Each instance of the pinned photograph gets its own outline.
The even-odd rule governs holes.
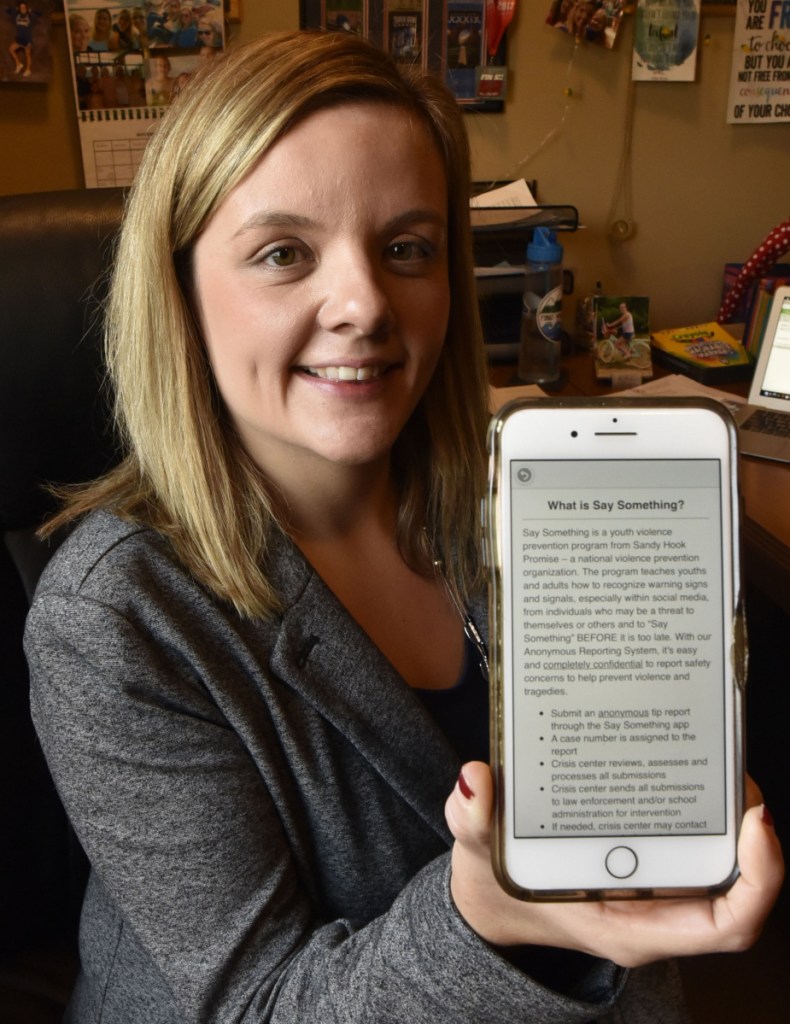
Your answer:
[[[622,0],[552,0],[546,23],[568,34],[578,41],[600,45],[608,49],[613,48],[623,16],[625,4]]]
[[[47,82],[51,79],[52,63],[50,44],[51,0],[17,0],[16,4],[3,4],[0,22],[0,82],[35,83]]]

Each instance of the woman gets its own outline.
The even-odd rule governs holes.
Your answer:
[[[205,46],[209,46],[215,49],[220,49],[223,45],[223,32],[222,25],[219,19],[210,14],[203,14],[198,17],[197,24],[197,34],[200,45]]]
[[[160,13],[150,11],[147,17],[147,30],[151,46],[158,47],[172,45],[173,34],[180,28],[180,18],[181,4],[180,0],[166,0]]]
[[[89,46],[91,33],[90,26],[86,19],[81,15],[73,13],[69,15],[69,32],[71,41],[72,53],[85,52]]]
[[[132,33],[134,41],[134,45],[133,49],[142,51],[146,56],[148,53],[149,44],[145,9],[142,7],[134,7],[131,14],[132,26]]]
[[[118,12],[116,21],[112,26],[112,30],[110,38],[110,49],[114,51],[127,51],[139,49],[139,41],[133,29],[131,14],[128,9],[124,8]]]
[[[16,8],[7,7],[7,13],[14,23],[14,40],[8,45],[8,51],[15,64],[14,72],[28,78],[31,74],[32,68],[33,28],[38,15],[31,9],[29,4],[23,0],[17,0]]]
[[[174,80],[171,76],[171,66],[169,58],[163,55],[152,55],[149,59],[149,76],[145,81],[146,101],[149,106],[167,106],[170,102],[174,85]]]
[[[485,687],[474,651],[467,651],[453,596],[484,626],[476,501],[483,490],[487,387],[470,258],[468,153],[461,115],[442,85],[429,77],[404,78],[385,57],[354,36],[280,34],[205,63],[180,93],[146,151],[125,218],[108,312],[108,354],[128,456],[119,469],[77,493],[53,527],[89,513],[41,579],[27,631],[35,721],[55,779],[93,867],[81,923],[82,970],[68,1019],[75,1022],[291,1021],[572,1022],[620,1012],[620,1021],[682,1020],[674,969],[658,961],[675,953],[741,947],[756,936],[781,881],[781,859],[773,832],[754,809],[746,816],[741,847],[743,877],[723,899],[612,906],[531,906],[508,899],[492,878],[488,842],[492,790],[483,730],[464,728],[485,716]],[[447,691],[449,714],[420,699],[428,690]]]
[[[91,38],[88,44],[88,50],[92,52],[105,52],[110,50],[112,37],[112,17],[110,11],[104,7],[96,10],[94,17],[94,23]]]
[[[180,48],[196,48],[199,42],[197,20],[191,4],[182,3],[180,8],[179,23],[173,34],[171,45]]]

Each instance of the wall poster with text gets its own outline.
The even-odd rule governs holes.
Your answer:
[[[65,11],[86,188],[131,185],[146,145],[169,104],[201,62],[210,60],[225,47],[225,30],[222,3],[175,0],[154,0],[143,7],[114,2],[100,7],[96,0],[65,0]]]
[[[697,54],[700,18],[700,0],[639,0],[635,16],[634,39],[632,61],[632,80],[637,81],[694,81],[696,77]]]
[[[727,116],[727,123],[740,124],[778,123],[790,121],[790,0],[738,0],[737,4]]]

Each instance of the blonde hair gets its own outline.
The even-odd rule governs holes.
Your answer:
[[[151,525],[170,539],[180,559],[200,582],[249,617],[273,613],[279,601],[265,574],[266,549],[273,530],[284,528],[265,478],[242,447],[216,387],[194,311],[190,288],[192,248],[212,212],[289,128],[316,110],[351,102],[380,102],[404,107],[424,121],[442,156],[448,180],[450,319],[440,361],[423,398],[394,446],[392,464],[399,495],[398,540],[404,559],[416,569],[429,573],[434,550],[453,552],[445,571],[462,596],[480,580],[477,510],[484,483],[484,439],[487,416],[487,386],[472,268],[468,204],[470,190],[468,145],[458,104],[435,78],[418,72],[404,74],[382,53],[351,34],[274,33],[207,63],[190,78],[149,144],[130,195],[119,242],[106,317],[106,359],[116,398],[116,417],[128,456],[113,472],[76,492],[54,522],[55,527],[95,507],[110,507],[119,515]]]

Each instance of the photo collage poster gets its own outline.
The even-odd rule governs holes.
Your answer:
[[[26,84],[50,82],[52,73],[51,30],[51,0],[0,0],[0,81]]]
[[[225,27],[221,0],[149,0],[140,7],[115,3],[100,8],[94,0],[66,0],[65,10],[86,187],[130,186],[146,145],[166,108],[201,62],[211,59],[225,47]]]

